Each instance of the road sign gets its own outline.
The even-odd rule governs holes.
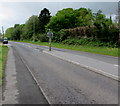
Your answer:
[[[53,34],[50,30],[47,34],[47,37],[52,38],[53,36]]]

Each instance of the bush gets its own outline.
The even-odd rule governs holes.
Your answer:
[[[38,34],[37,39],[38,41],[43,42],[47,42],[48,40],[48,36],[47,38],[46,34]]]
[[[57,32],[56,36],[57,34],[57,41],[62,42],[66,44],[73,45],[86,45],[99,46],[114,47],[119,47],[118,39],[119,35],[118,37],[119,32],[118,28],[114,26],[113,28],[113,26],[109,27],[105,27],[102,29],[101,30],[96,28],[95,26],[91,27],[86,26],[84,27],[79,27],[71,29],[63,29],[58,32]]]
[[[87,39],[83,38],[80,39],[76,38],[71,38],[64,40],[62,43],[70,45],[87,45],[88,41]]]
[[[102,47],[106,46],[104,47],[111,47],[115,48],[118,46],[115,44],[113,44],[110,42],[105,43],[107,42],[101,42],[103,41],[96,40],[93,38],[79,38],[81,39],[77,38],[70,38],[65,40],[62,42],[62,43],[70,45],[86,45],[91,46]]]
[[[53,35],[52,40],[54,42],[58,42],[59,44],[60,40],[59,32],[57,32],[53,31]]]

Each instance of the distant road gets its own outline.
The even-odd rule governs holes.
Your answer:
[[[42,52],[46,47],[42,46],[42,47],[30,44],[20,43],[10,42],[11,46],[12,46],[15,57],[16,58],[20,56],[23,59],[24,63],[29,69],[32,73],[42,91],[46,99],[49,103],[56,104],[118,104],[118,82],[114,80],[109,78],[93,72],[79,66],[72,64],[49,55]],[[93,58],[99,59],[106,62],[113,64],[117,64],[117,58],[106,56],[102,57],[101,55],[87,53],[81,52],[77,52],[68,50],[60,49],[55,48],[55,49],[66,52],[70,52],[74,54],[79,54],[83,55],[87,57],[91,56]],[[26,78],[30,76],[25,70],[25,73],[23,68],[22,70],[22,66],[19,66],[19,60],[15,62],[16,66],[16,70],[20,70],[16,72],[22,75]],[[18,82],[18,89],[21,93],[21,100],[23,96],[25,100],[26,98],[27,100],[27,95],[25,98],[24,93],[26,92],[22,93],[22,89],[24,91],[22,84],[26,82],[20,82],[20,80],[24,77],[20,77],[18,74],[17,78]],[[28,89],[31,89],[32,85],[31,87],[30,85]]]

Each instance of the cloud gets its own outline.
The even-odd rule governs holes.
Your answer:
[[[11,27],[15,25],[13,24],[21,24],[25,22],[24,20],[25,20],[29,17],[31,16],[31,11],[29,11],[29,9],[25,6],[21,4],[23,3],[18,4],[20,3],[10,2],[3,2],[1,3],[0,4],[0,30],[2,25],[3,27],[4,25],[4,29],[8,28],[6,27]]]
[[[8,26],[12,19],[14,19],[15,15],[14,11],[10,8],[6,7],[8,6],[3,5],[3,3],[0,3],[0,30],[2,26]]]
[[[1,4],[0,5],[0,24],[4,21],[5,21],[14,17],[14,11],[12,9],[5,6]]]

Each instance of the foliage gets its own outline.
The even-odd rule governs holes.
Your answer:
[[[75,13],[77,17],[76,27],[77,26],[91,26],[93,21],[93,17],[92,10],[91,9],[81,8],[76,10],[75,9]]]
[[[46,27],[55,30],[53,31],[58,31],[62,29],[66,29],[73,28],[79,26],[88,26],[92,25],[93,17],[92,11],[90,9],[82,8],[74,10],[75,9],[69,8],[68,8],[58,11],[56,15],[52,17],[50,21],[47,25]]]
[[[73,28],[77,26],[75,24],[77,20],[75,14],[74,15],[74,10],[71,8],[67,8],[59,11],[58,11],[56,15],[51,18],[49,23],[47,24],[46,28],[47,28],[50,29],[48,28],[55,30],[53,31],[58,31],[62,29],[64,29]]]
[[[40,26],[40,31],[41,33],[45,33],[45,25],[47,25],[50,20],[50,16],[51,18],[49,10],[45,8],[42,10],[41,11],[38,18],[39,18]]]
[[[12,33],[12,39],[15,40],[20,40],[20,37],[22,33],[21,26],[17,24],[17,25],[14,26],[14,29]]]
[[[62,42],[63,44],[74,45],[78,45],[87,46],[100,47],[109,47],[116,48],[117,47],[116,44],[112,44],[111,42],[103,42],[95,39],[89,38],[80,38],[82,39],[74,38],[69,38],[71,39],[67,39]]]
[[[12,39],[13,33],[14,28],[12,27],[11,27],[7,29],[5,33],[5,37],[9,38],[7,39]]]
[[[25,39],[31,39],[32,38],[33,34],[35,36],[37,36],[38,32],[39,34],[40,29],[39,24],[40,26],[38,16],[32,15],[34,16],[32,16],[26,21],[25,26],[23,30],[24,30],[24,35]],[[31,40],[35,40],[33,39]],[[33,37],[34,38],[36,37],[34,37]],[[23,39],[24,39],[24,38],[23,37]]]
[[[4,72],[6,60],[7,59],[8,47],[6,46],[0,45],[0,86],[2,84],[2,80],[4,76]]]
[[[44,34],[40,34],[38,35],[36,40],[42,42],[47,42],[48,40],[47,36]]]

